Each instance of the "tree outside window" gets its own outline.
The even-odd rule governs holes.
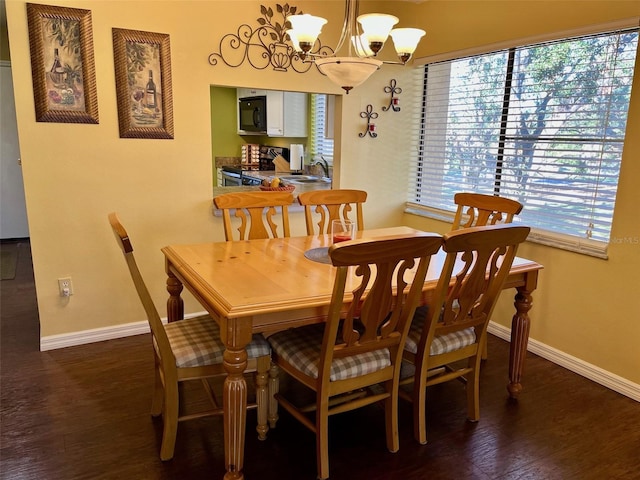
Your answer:
[[[473,191],[510,197],[525,204],[519,220],[537,229],[580,238],[608,242],[614,209],[638,39],[637,30],[613,33],[535,45],[429,65],[425,67],[425,96],[418,168],[410,184],[410,202],[445,210],[453,210],[453,195],[460,191]]]

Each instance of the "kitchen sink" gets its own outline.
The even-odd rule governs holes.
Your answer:
[[[331,179],[330,178],[311,175],[282,175],[278,177],[287,182],[293,184],[300,183],[298,184],[311,183],[330,183]]]

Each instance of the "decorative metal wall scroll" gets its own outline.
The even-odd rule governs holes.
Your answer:
[[[378,118],[378,113],[373,112],[373,107],[370,103],[366,108],[366,110],[360,113],[360,118],[367,118],[367,126],[364,132],[359,133],[359,137],[362,138],[366,136],[367,134],[373,138],[377,138],[376,127],[375,123],[371,123],[371,120]]]
[[[394,96],[394,95],[402,93],[402,89],[396,86],[396,80],[391,78],[389,86],[384,87],[384,93],[390,93],[390,98],[389,105],[386,107],[383,106],[382,109],[383,111],[387,111],[391,110],[397,112],[401,110],[399,106],[399,98]]]
[[[314,62],[303,62],[293,47],[289,36],[285,31],[291,28],[291,23],[285,19],[289,15],[304,13],[295,6],[276,4],[277,18],[274,18],[273,8],[260,5],[261,15],[257,20],[259,26],[254,30],[250,25],[244,24],[240,25],[235,34],[231,33],[224,35],[220,41],[219,52],[211,53],[208,60],[211,65],[216,66],[219,59],[232,68],[238,67],[246,61],[255,69],[263,70],[270,66],[276,71],[286,72],[290,68],[299,73],[306,73]],[[310,52],[316,55],[331,55],[335,52],[330,47],[321,45],[321,40],[317,40],[318,50]]]

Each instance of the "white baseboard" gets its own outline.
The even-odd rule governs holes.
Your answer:
[[[74,346],[137,335],[149,333],[150,328],[147,320],[142,321],[113,326],[87,330],[65,334],[61,334],[41,337],[40,344],[40,350],[45,351]],[[206,312],[199,312],[185,315],[185,318],[191,318],[197,316],[206,314]],[[163,323],[167,322],[167,318],[162,318]]]
[[[639,402],[640,402],[640,385],[586,362],[540,342],[534,339],[529,338],[527,350],[535,354],[584,377],[619,393]],[[511,331],[509,328],[491,321],[488,327],[488,332],[504,340],[510,341]]]
[[[528,351],[540,356],[554,363],[632,399],[640,402],[640,385],[574,357],[552,347],[530,338],[528,342]],[[149,326],[147,320],[120,325],[64,334],[41,337],[40,350],[44,351],[56,349],[142,334],[149,333]],[[488,332],[506,341],[510,341],[510,329],[494,322],[489,322]],[[184,316],[188,318],[204,314],[206,312],[199,312]]]
[[[136,322],[114,326],[87,330],[65,334],[61,334],[41,337],[40,344],[40,350],[45,351],[74,346],[137,335],[147,333],[149,333],[150,329],[148,322],[146,321]]]

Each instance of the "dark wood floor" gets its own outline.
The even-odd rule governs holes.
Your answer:
[[[221,479],[224,472],[221,418],[209,418],[180,424],[175,459],[163,464],[158,456],[162,422],[149,417],[152,377],[151,339],[146,335],[39,353],[38,315],[28,241],[21,243],[16,280],[1,281],[1,404],[0,478],[8,480],[143,479]],[[375,405],[331,419],[330,463],[333,480],[460,479],[639,479],[640,471],[640,404],[529,353],[525,370],[525,389],[519,402],[508,401],[506,391],[508,344],[492,336],[489,345],[489,359],[483,367],[481,383],[481,420],[476,424],[466,423],[463,388],[456,382],[431,388],[427,408],[429,444],[421,446],[412,439],[410,405],[401,403],[401,450],[395,454],[386,452],[382,411]],[[265,442],[259,442],[251,429],[247,437],[245,473],[247,479],[315,479],[315,437],[285,413],[277,426]],[[249,425],[255,425],[255,413],[249,412]],[[188,389],[184,395],[195,396],[198,391]]]

